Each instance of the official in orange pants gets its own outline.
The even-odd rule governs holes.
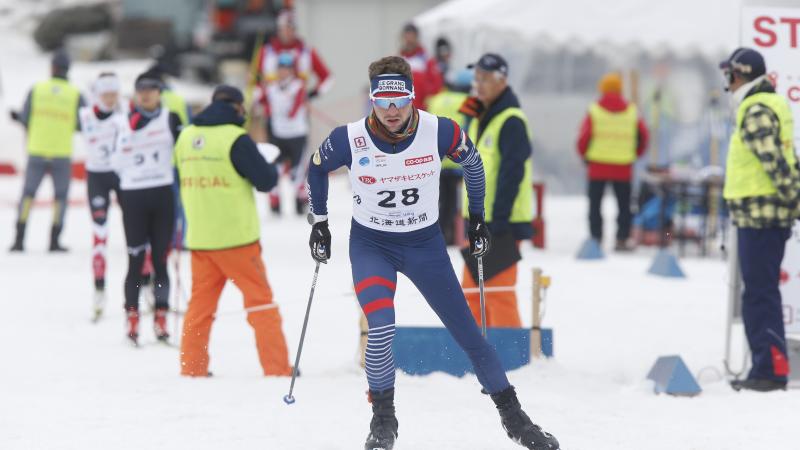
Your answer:
[[[533,234],[532,222],[533,218],[532,155],[531,135],[527,117],[521,108],[519,100],[508,82],[508,64],[499,54],[485,54],[475,65],[475,75],[472,92],[474,96],[465,100],[458,111],[472,118],[466,130],[471,141],[475,144],[483,163],[485,175],[484,219],[492,237],[492,247],[484,259],[485,287],[514,287],[516,282],[517,262],[520,258],[517,242],[531,238]],[[521,327],[514,290],[507,292],[486,293],[487,325],[491,327]],[[462,287],[475,288],[477,284],[477,271],[474,258],[465,258],[468,268],[463,276]],[[466,297],[476,319],[480,322],[479,293],[469,293]],[[468,215],[469,207],[466,194],[462,209],[465,219]]]
[[[183,328],[181,351],[181,374],[189,376],[208,376],[209,359],[208,346],[211,328],[221,292],[227,280],[231,279],[243,294],[245,308],[271,306],[272,294],[261,257],[260,226],[253,189],[268,193],[278,180],[275,167],[267,163],[252,140],[242,127],[244,120],[243,94],[238,89],[224,85],[215,89],[211,104],[195,118],[194,124],[183,129],[176,144],[174,160],[180,178],[181,194],[188,225],[186,244],[192,251],[192,293]],[[259,357],[265,375],[291,376],[287,347],[281,327],[281,317],[278,309],[269,307],[248,312],[248,321],[254,329]]]
[[[245,308],[259,307],[272,304],[272,292],[267,280],[265,267],[261,258],[261,244],[254,243],[243,247],[214,251],[192,251],[192,290],[189,308],[185,317],[181,350],[181,374],[192,376],[203,376],[208,374],[209,359],[208,346],[211,328],[217,308],[219,297],[226,283],[230,278],[243,295]],[[259,359],[265,375],[291,376],[286,343],[281,328],[281,317],[277,307],[249,312],[246,318],[254,330]]]
[[[522,324],[518,310],[516,293],[513,289],[516,285],[517,275],[517,264],[515,263],[483,283],[486,288],[504,288],[511,287],[512,290],[506,291],[485,293],[487,327],[501,327],[520,328]],[[469,268],[465,266],[463,275],[462,288],[471,290],[465,292],[468,305],[478,324],[481,320],[480,301],[477,283],[470,272]]]

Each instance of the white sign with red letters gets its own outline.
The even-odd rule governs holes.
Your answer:
[[[786,97],[791,107],[795,121],[794,139],[796,152],[800,145],[800,8],[752,7],[744,7],[741,16],[741,45],[759,51],[765,58],[768,76],[776,87],[776,92]],[[787,333],[800,334],[800,226],[795,226],[792,236],[787,243],[781,274],[781,292],[783,300],[784,318]]]

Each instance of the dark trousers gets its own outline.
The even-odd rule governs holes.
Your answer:
[[[462,176],[458,171],[447,170],[443,170],[440,179],[439,214],[439,222],[447,245],[454,245],[456,236],[456,221],[460,219],[457,215],[459,206]]]
[[[45,175],[49,174],[52,178],[55,196],[53,207],[53,227],[62,228],[66,209],[68,204],[67,200],[71,177],[71,158],[47,158],[35,156],[29,156],[26,168],[22,197],[18,209],[18,223],[26,225],[31,207],[37,191]]]
[[[617,227],[617,232],[616,236],[617,240],[626,240],[630,236],[630,232],[632,217],[630,204],[631,198],[631,181],[594,180],[589,180],[588,193],[590,206],[589,215],[590,232],[592,237],[598,241],[602,240],[603,226],[603,221],[601,213],[602,199],[607,182],[612,185],[617,201],[618,206]]]
[[[786,381],[789,367],[787,358],[781,295],[779,288],[781,269],[781,265],[784,255],[786,241],[792,233],[789,228],[738,228],[738,245],[739,263],[744,284],[744,290],[742,298],[742,314],[747,338],[752,356],[752,367],[748,378]]]
[[[147,244],[149,243],[151,247],[154,276],[154,292],[156,308],[168,308],[170,283],[167,271],[167,257],[175,223],[175,213],[174,198],[171,185],[137,190],[122,190],[120,196],[129,260],[129,265],[125,283],[125,308],[129,310],[138,310],[139,291],[142,283],[142,270],[145,260]]]

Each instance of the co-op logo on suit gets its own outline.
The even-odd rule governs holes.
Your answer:
[[[405,166],[410,166],[424,164],[431,162],[433,162],[433,155],[428,155],[426,156],[414,158],[410,158],[405,160]]]

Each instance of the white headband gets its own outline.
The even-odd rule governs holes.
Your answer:
[[[114,75],[104,75],[95,80],[92,86],[92,90],[95,95],[101,95],[109,93],[118,93],[120,90],[120,83],[118,78]]]

